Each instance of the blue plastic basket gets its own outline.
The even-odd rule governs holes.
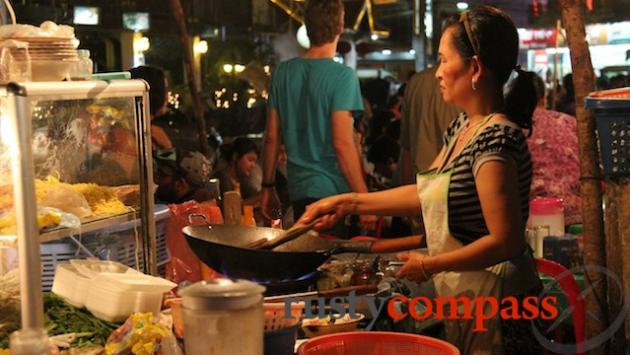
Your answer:
[[[608,176],[630,176],[630,99],[586,97],[585,102],[585,107],[592,110],[596,119],[596,125],[601,158],[604,174]]]

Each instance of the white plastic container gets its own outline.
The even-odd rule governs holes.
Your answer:
[[[78,272],[86,277],[93,278],[103,273],[116,273],[121,274],[126,273],[143,274],[127,266],[117,262],[107,260],[89,259],[70,259],[70,264],[75,267]]]
[[[58,264],[55,270],[55,274],[52,288],[52,292],[56,294],[75,307],[81,308],[85,306],[85,301],[88,296],[88,291],[92,284],[92,279],[103,273],[112,273],[138,275],[142,274],[122,264],[116,262],[91,259],[71,259],[70,263]]]
[[[96,280],[100,285],[126,292],[138,292],[165,293],[177,286],[175,283],[159,277],[155,277],[138,273],[100,273]]]
[[[546,230],[548,234],[541,235],[544,237],[549,235],[556,236],[564,236],[565,232],[564,213],[564,209],[562,200],[557,198],[541,197],[535,197],[530,203],[530,216],[528,224],[528,228],[533,229],[538,229],[540,234]]]
[[[174,288],[176,284],[164,279],[136,273],[101,273],[92,280],[87,295],[85,305],[88,310],[98,318],[113,322],[125,320],[129,315],[135,312],[151,312],[157,316],[160,310],[164,293]]]
[[[156,316],[159,314],[163,297],[163,293],[139,292],[124,292],[107,290],[100,287],[92,287],[88,293],[88,297],[86,301],[86,308],[96,317],[100,319],[112,322],[118,322],[123,321],[129,317],[133,312],[151,312]]]
[[[84,307],[88,289],[90,284],[90,279],[79,273],[73,265],[69,264],[59,264],[56,269],[52,288],[52,292],[59,296],[68,303],[78,308]]]

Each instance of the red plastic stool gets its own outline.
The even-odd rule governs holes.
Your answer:
[[[566,296],[572,312],[572,316],[576,345],[576,354],[583,355],[584,353],[582,346],[585,340],[585,302],[581,295],[581,291],[572,273],[561,264],[545,259],[535,258],[537,270],[554,278],[558,283],[560,287]],[[559,278],[560,274],[563,277]]]

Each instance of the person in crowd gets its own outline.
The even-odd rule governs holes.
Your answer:
[[[157,202],[172,204],[177,204],[192,200],[199,202],[207,201],[213,198],[212,194],[206,187],[209,179],[211,168],[210,163],[204,155],[195,151],[188,151],[175,149],[169,151],[158,153],[155,160],[157,165],[155,177],[157,188],[155,197]]]
[[[416,72],[413,70],[408,72],[406,78],[400,85],[395,93],[390,100],[389,107],[394,119],[400,119],[402,114],[402,108],[404,104],[404,98],[406,90],[409,80],[413,77]]]
[[[218,178],[220,182],[220,188],[222,194],[228,191],[237,191],[240,193],[244,203],[254,205],[258,204],[260,196],[256,189],[243,189],[244,185],[247,184],[247,180],[251,175],[257,163],[259,154],[259,149],[254,141],[245,137],[238,137],[233,142],[223,145],[221,148],[222,155],[225,160],[225,166],[213,174],[213,178]]]
[[[572,74],[568,74],[563,77],[562,82],[562,90],[556,102],[556,110],[558,111],[575,117],[576,113],[575,108],[575,95],[573,82],[572,78]]]
[[[305,7],[305,22],[311,45],[304,55],[281,63],[273,72],[269,101],[269,107],[265,133],[263,156],[262,211],[265,217],[271,219],[272,211],[279,209],[279,203],[275,190],[275,177],[278,149],[282,140],[285,145],[288,159],[288,183],[289,195],[295,216],[300,217],[307,205],[320,198],[346,191],[367,192],[353,135],[353,113],[360,113],[363,109],[358,78],[352,69],[334,61],[338,41],[344,25],[344,8],[342,0],[308,0]],[[340,222],[331,233],[343,238],[347,234],[344,221]],[[373,228],[375,216],[365,217],[361,218],[367,228]]]
[[[151,120],[151,132],[152,146],[153,150],[168,150],[174,148],[171,140],[165,132],[163,128],[153,123],[154,119],[164,114],[167,110],[168,94],[166,88],[166,78],[162,69],[152,66],[139,66],[129,69],[132,79],[144,79],[149,85],[149,101]]]
[[[405,93],[401,120],[400,157],[400,179],[403,184],[412,183],[415,179],[416,174],[427,169],[433,161],[442,147],[442,137],[449,123],[457,114],[460,110],[451,104],[445,103],[439,92],[439,83],[435,76],[436,68],[434,67],[422,71],[414,75],[410,80]]]
[[[512,20],[501,10],[490,6],[481,5],[448,19],[439,44],[440,64],[436,72],[440,90],[445,102],[454,104],[464,110],[450,124],[444,136],[444,146],[426,173],[418,176],[416,184],[372,193],[346,193],[327,197],[311,204],[297,224],[306,224],[318,217],[323,218],[315,225],[316,229],[328,228],[347,214],[413,215],[422,212],[427,233],[428,254],[416,252],[401,253],[399,257],[406,262],[396,276],[420,282],[433,279],[438,297],[493,297],[498,300],[510,296],[522,303],[525,296],[538,297],[541,288],[533,259],[524,235],[529,209],[529,192],[532,174],[531,159],[523,129],[531,129],[532,114],[537,103],[531,75],[517,68],[518,48],[518,33]],[[543,350],[532,334],[532,325],[529,320],[494,317],[486,321],[487,331],[475,331],[475,321],[467,318],[464,309],[456,308],[457,317],[445,320],[447,340],[457,346],[463,354],[540,354]],[[504,96],[504,85],[515,71],[515,76]],[[474,304],[471,312],[477,312]]]
[[[559,112],[545,109],[546,100],[544,80],[534,73],[533,77],[538,103],[533,115],[533,124],[535,128],[528,138],[528,145],[531,153],[533,165],[533,176],[530,197],[533,198],[538,196],[557,197],[563,199],[565,222],[569,224],[581,223],[581,204],[579,176],[580,172],[579,163],[579,152],[575,117]]]
[[[392,177],[396,169],[399,152],[399,147],[397,142],[386,136],[382,136],[375,141],[368,151],[368,160],[374,167],[370,175],[370,177],[373,181],[372,185],[375,190],[392,187]]]
[[[379,138],[385,133],[387,128],[391,121],[395,119],[394,115],[390,110],[382,109],[375,110],[372,118],[370,122],[369,130],[369,134],[366,138],[366,145],[370,146]]]

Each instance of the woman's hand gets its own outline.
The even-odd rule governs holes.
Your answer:
[[[429,280],[431,275],[426,272],[424,265],[424,260],[426,257],[426,255],[418,252],[405,252],[397,254],[398,260],[406,262],[400,270],[396,274],[396,278],[403,278],[420,283]]]
[[[261,192],[260,199],[261,212],[263,216],[269,220],[274,220],[280,217],[278,212],[276,211],[281,211],[281,203],[276,191],[275,188],[263,188]]]
[[[340,219],[353,212],[357,204],[352,201],[356,199],[353,198],[354,194],[341,194],[327,197],[319,200],[307,206],[305,212],[295,224],[307,224],[316,218],[321,217],[320,222],[313,227],[317,230],[328,229],[333,227]]]

